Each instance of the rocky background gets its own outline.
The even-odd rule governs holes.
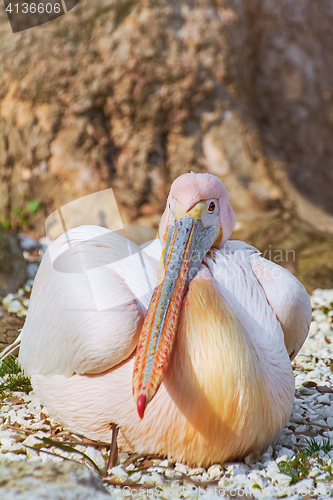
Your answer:
[[[0,215],[2,228],[39,238],[44,235],[44,220],[54,209],[84,195],[110,187],[114,189],[124,223],[157,226],[171,182],[186,171],[209,172],[219,176],[227,187],[238,222],[233,237],[251,243],[294,273],[311,292],[316,287],[333,288],[333,140],[333,37],[333,6],[331,1],[293,0],[255,0],[248,2],[237,0],[104,0],[96,2],[81,0],[77,7],[61,18],[36,28],[13,34],[2,2],[0,8]],[[27,278],[21,270],[14,278],[6,257],[15,237],[0,232],[0,275],[7,274],[0,287],[13,292]],[[286,250],[294,250],[291,258],[286,257]]]

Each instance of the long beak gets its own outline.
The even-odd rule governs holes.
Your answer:
[[[133,375],[133,393],[139,416],[143,418],[146,406],[152,399],[156,393],[162,381],[170,359],[183,299],[187,291],[188,285],[197,272],[206,254],[214,243],[221,230],[218,226],[211,226],[205,229],[201,220],[186,215],[175,221],[175,226],[169,226],[163,264],[160,276],[149,305],[138,343]]]

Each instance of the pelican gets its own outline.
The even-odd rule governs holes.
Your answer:
[[[133,244],[142,262],[140,271],[137,259],[116,260],[120,248],[129,242],[124,238],[98,226],[80,226],[59,237],[45,254],[35,280],[28,315],[19,340],[20,346],[19,361],[24,371],[31,379],[34,391],[53,419],[72,431],[97,440],[110,440],[112,422],[120,427],[118,443],[124,450],[162,455],[189,465],[203,466],[242,459],[253,450],[263,451],[277,440],[290,416],[294,397],[294,380],[291,363],[307,337],[311,318],[310,300],[302,284],[287,270],[263,258],[258,250],[240,241],[228,241],[236,222],[227,191],[220,179],[209,174],[186,173],[173,182],[159,226],[159,238],[143,248]],[[62,268],[55,257],[65,255]],[[79,258],[81,269],[77,268],[74,257]]]

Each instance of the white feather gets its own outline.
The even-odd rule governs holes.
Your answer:
[[[70,231],[56,240],[51,247],[51,252],[46,252],[35,280],[28,317],[23,328],[19,360],[24,371],[28,375],[39,373],[46,375],[62,374],[68,377],[74,373],[83,374],[99,373],[109,369],[126,359],[135,349],[146,309],[157,280],[158,266],[141,248],[131,242],[132,255],[124,254],[124,248],[127,248],[127,239],[106,229],[93,226],[81,226]],[[50,254],[54,260],[52,265]],[[55,266],[62,271],[55,270]]]

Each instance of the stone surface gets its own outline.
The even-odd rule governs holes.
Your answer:
[[[257,452],[252,453],[241,463],[213,464],[207,471],[203,468],[191,468],[185,464],[157,458],[148,459],[137,454],[119,453],[117,465],[103,475],[105,486],[115,498],[136,499],[146,492],[161,500],[179,497],[178,490],[186,498],[219,498],[223,497],[256,499],[285,497],[294,499],[331,497],[333,493],[329,473],[332,469],[333,410],[331,345],[333,341],[333,290],[317,290],[311,296],[313,315],[309,336],[292,364],[296,387],[294,405],[290,419],[277,441],[261,455]],[[106,470],[109,457],[109,443],[94,442],[67,431],[53,420],[32,391],[29,395],[17,391],[3,398],[0,408],[0,465],[10,462],[22,464],[26,462],[34,466],[38,477],[41,463],[56,464],[56,474],[63,474],[65,486],[72,472],[58,469],[59,461],[69,459],[82,462],[83,458],[78,452],[83,452],[93,460],[102,471]],[[319,447],[315,453],[309,452],[306,471],[302,462],[298,463],[300,455],[309,445]],[[49,442],[40,441],[46,437],[64,444],[69,444],[74,448],[65,451]],[[298,473],[298,481],[292,481],[291,470],[285,467],[291,460],[294,472]],[[7,297],[4,303],[8,306],[15,297],[23,297],[21,290],[18,294]],[[54,499],[63,498],[56,489],[56,481],[52,481]],[[37,499],[46,499],[46,488]],[[67,494],[67,489],[62,489],[61,495]],[[0,499],[2,493],[0,480]],[[329,438],[332,445],[327,445]],[[16,486],[15,479],[11,482]],[[25,292],[31,289],[27,286]],[[89,498],[96,498],[95,494]]]
[[[228,3],[235,9],[237,20],[230,33],[231,69],[233,76],[234,93],[247,110],[252,106],[252,116],[266,153],[281,160],[284,167],[271,170],[272,178],[276,178],[278,184],[289,192],[290,200],[301,210],[306,211],[311,218],[310,207],[300,197],[333,216],[333,198],[331,194],[331,187],[333,183],[333,174],[330,160],[333,155],[333,143],[329,139],[333,132],[333,61],[328,55],[333,48],[331,33],[333,22],[333,6],[329,0],[325,0],[316,5],[310,0],[281,1],[269,0],[256,0],[249,2],[238,0],[232,0]]]
[[[112,498],[104,487],[102,481],[98,475],[90,470],[85,466],[69,461],[64,461],[59,463],[41,462],[2,462],[0,464],[0,498],[8,500],[105,500]]]
[[[25,283],[27,276],[26,264],[24,259],[17,235],[0,229],[0,297],[5,295],[9,292],[15,292]]]
[[[0,306],[0,350],[2,350],[6,347],[14,342],[19,334],[19,330],[23,327],[24,322],[24,318],[13,314],[9,314],[5,308]]]

